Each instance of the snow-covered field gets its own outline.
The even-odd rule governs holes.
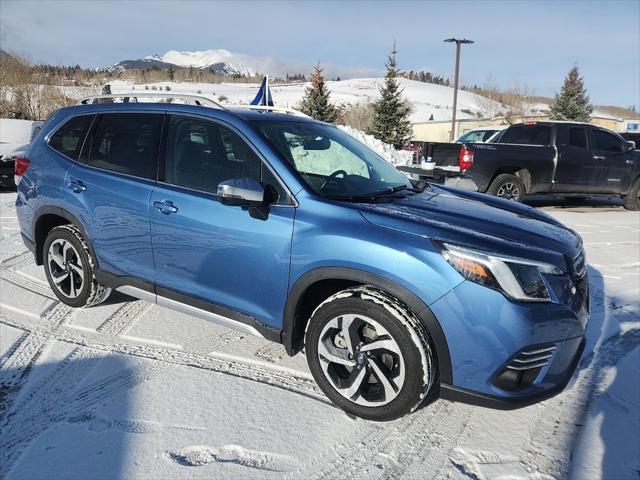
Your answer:
[[[351,418],[330,404],[312,381],[302,354],[289,359],[281,346],[114,293],[106,304],[85,310],[72,310],[58,302],[21,241],[13,206],[15,193],[1,193],[0,198],[0,477],[12,479],[164,478],[295,479],[353,478],[546,479],[552,478],[595,479],[639,478],[640,466],[640,214],[607,205],[544,209],[582,234],[589,258],[592,307],[587,348],[572,388],[550,400],[515,412],[495,411],[439,400],[398,421],[382,424]]]
[[[226,83],[214,84],[206,83],[162,82],[144,85],[136,85],[123,81],[117,80],[110,83],[113,94],[132,91],[153,92],[152,88],[164,91],[168,85],[172,93],[184,93],[201,94],[216,100],[220,97],[226,98],[222,103],[231,104],[248,104],[255,96],[259,88],[259,84],[245,83]],[[432,114],[434,120],[449,120],[452,114],[453,88],[401,78],[399,81],[404,97],[411,103],[412,111],[410,118],[412,122],[427,122]],[[366,104],[378,98],[380,85],[384,82],[384,78],[359,78],[339,81],[327,81],[327,86],[331,93],[331,101],[337,105],[345,105]],[[460,90],[458,94],[458,111],[457,115],[458,119],[474,118],[478,115],[485,116],[488,108],[496,109],[496,105],[490,107],[488,99],[473,93]],[[276,106],[294,108],[300,103],[308,84],[300,83],[289,83],[287,84],[271,84],[271,91]],[[86,94],[86,90],[78,87],[63,87],[65,93],[74,97]]]

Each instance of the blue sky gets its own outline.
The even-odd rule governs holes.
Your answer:
[[[462,82],[483,84],[490,75],[504,88],[523,82],[537,95],[551,95],[559,89],[565,74],[574,63],[578,64],[592,99],[597,104],[640,105],[640,1],[552,1],[351,2],[248,2],[98,1],[28,1],[0,0],[0,45],[5,49],[28,55],[32,60],[58,64],[77,64],[95,67],[169,50],[201,50],[223,48],[235,53],[285,59],[305,64],[322,63],[381,70],[386,56],[395,39],[399,50],[399,66],[404,69],[426,68],[439,74],[452,75],[454,57],[453,46],[441,42],[452,36],[472,38],[477,43],[462,49]]]

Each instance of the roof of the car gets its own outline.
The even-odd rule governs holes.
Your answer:
[[[138,111],[142,110],[147,111],[186,113],[202,115],[220,119],[229,119],[229,117],[239,118],[246,121],[256,121],[254,120],[281,122],[304,122],[321,123],[314,119],[301,114],[287,113],[280,111],[274,111],[263,109],[252,109],[248,107],[235,107],[231,106],[223,108],[217,108],[205,106],[176,103],[142,102],[132,102],[128,103],[111,103],[83,104],[67,107],[68,110],[79,113],[84,112],[91,112]]]

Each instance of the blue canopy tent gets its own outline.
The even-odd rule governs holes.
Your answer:
[[[259,90],[251,105],[266,106],[274,106],[274,104],[269,87],[268,82],[268,76],[264,76]]]

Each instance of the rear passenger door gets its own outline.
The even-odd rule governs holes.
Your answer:
[[[600,172],[599,163],[593,156],[589,142],[589,133],[586,125],[557,125],[556,144],[558,151],[558,157],[553,191],[561,193],[586,193],[595,191]]]
[[[253,319],[264,325],[280,329],[288,285],[290,250],[295,210],[289,195],[247,141],[230,126],[206,118],[187,116],[172,116],[168,119],[165,167],[160,169],[159,181],[150,201],[151,226],[156,274],[156,290],[159,297],[164,297],[246,323]],[[217,199],[217,187],[221,181],[249,177],[274,186],[279,193],[279,201],[271,207],[267,220],[253,219],[244,207],[222,205]]]
[[[97,116],[85,142],[80,159],[69,171],[63,188],[72,205],[71,210],[82,222],[92,243],[101,270],[122,277],[134,277],[147,282],[147,289],[151,289],[154,278],[153,260],[149,218],[149,203],[156,178],[159,147],[164,115],[160,113],[105,113]]]
[[[593,143],[593,149],[594,159],[598,165],[598,191],[602,193],[620,193],[630,180],[628,177],[632,170],[627,162],[631,157],[631,153],[625,153],[625,147],[623,139],[611,132],[595,127],[591,127]]]

